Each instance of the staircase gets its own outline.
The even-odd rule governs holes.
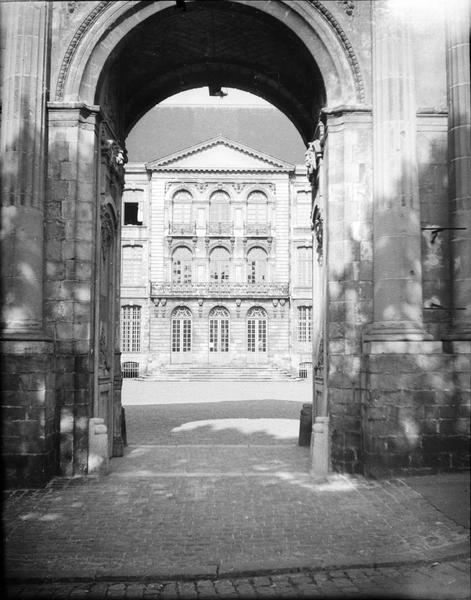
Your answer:
[[[169,365],[160,373],[151,375],[141,378],[146,381],[212,381],[216,380],[235,381],[297,381],[299,378],[291,374],[287,369],[283,369],[273,365],[265,364],[267,365],[236,366],[206,365],[197,366],[191,365]]]

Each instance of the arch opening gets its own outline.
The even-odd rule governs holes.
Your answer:
[[[100,105],[113,119],[123,140],[135,124],[152,106],[179,92],[199,87],[208,87],[210,93],[225,87],[237,88],[258,95],[283,112],[294,123],[306,144],[312,138],[320,111],[326,102],[326,91],[323,77],[314,57],[301,39],[288,27],[278,19],[252,6],[237,2],[202,2],[188,3],[188,9],[183,13],[167,7],[145,19],[131,29],[115,46],[104,62],[95,92],[94,103]]]

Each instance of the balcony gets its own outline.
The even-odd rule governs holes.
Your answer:
[[[168,236],[185,237],[192,237],[196,235],[196,223],[190,223],[170,222],[168,226]]]
[[[271,228],[271,223],[264,222],[262,223],[245,223],[245,237],[272,237]]]
[[[212,282],[182,283],[172,283],[174,282],[163,283],[151,282],[151,296],[162,298],[182,297],[201,298],[208,298],[212,297],[221,298],[227,298],[231,297],[240,298],[288,298],[289,294],[289,284],[266,282],[255,283],[229,282],[225,281],[221,282],[210,281]]]
[[[208,236],[225,237],[229,237],[233,236],[234,232],[234,227],[232,222],[211,222],[206,224],[206,235]]]

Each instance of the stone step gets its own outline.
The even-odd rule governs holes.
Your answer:
[[[275,380],[280,381],[295,380],[299,379],[286,370],[269,365],[227,367],[218,365],[212,366],[196,366],[168,365],[163,372],[141,378],[147,381],[167,381],[171,380],[206,381],[210,380],[249,381],[271,381]]]

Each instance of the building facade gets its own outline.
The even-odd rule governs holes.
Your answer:
[[[291,165],[221,137],[214,139],[153,162],[127,165],[123,198],[122,225],[121,329],[123,375],[164,376],[172,365],[214,367],[274,366],[296,375],[307,376],[312,364],[312,237],[310,224],[311,190],[305,167]]]

